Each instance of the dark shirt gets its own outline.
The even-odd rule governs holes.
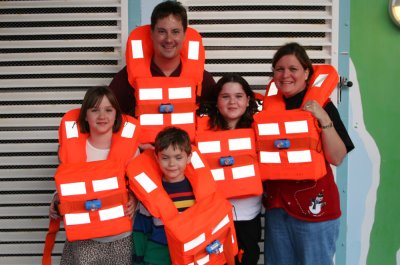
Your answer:
[[[171,183],[163,181],[163,186],[166,191],[171,199],[173,201],[179,212],[182,212],[193,205],[194,205],[195,199],[192,187],[188,179],[186,177],[185,179],[179,182]]]
[[[338,134],[344,143],[348,152],[354,149],[354,145],[350,138],[346,129],[340,117],[339,113],[337,109],[330,99],[323,107],[332,121],[335,128]],[[290,110],[300,108],[307,90],[303,90],[303,91],[292,97],[288,98],[284,98],[287,111]]]
[[[114,93],[123,113],[133,116],[135,116],[135,107],[136,103],[134,93],[134,88],[130,84],[128,80],[128,75],[127,71],[126,66],[118,72],[115,76],[111,82],[109,86]],[[204,69],[203,75],[202,88],[202,92],[200,97],[197,97],[196,102],[200,103],[208,100],[212,93],[212,91],[215,85],[215,82],[211,74]],[[157,65],[152,62],[150,68],[153,77],[164,77],[165,75]],[[173,71],[170,77],[179,77],[181,73],[181,65],[179,65],[177,69]]]

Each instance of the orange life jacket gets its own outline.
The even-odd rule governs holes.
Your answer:
[[[173,265],[194,264],[205,264],[206,260],[212,264],[234,264],[234,257],[237,253],[237,244],[233,221],[231,204],[217,192],[209,167],[204,161],[199,151],[193,146],[191,162],[185,169],[185,174],[192,186],[196,201],[194,205],[180,213],[162,186],[162,174],[154,155],[154,151],[150,150],[145,151],[128,165],[127,172],[129,179],[130,187],[141,202],[147,209],[153,217],[160,218],[164,225]],[[218,239],[221,244],[216,253],[208,254],[205,248]]]
[[[186,36],[180,54],[182,66],[182,70],[179,77],[152,77],[150,67],[153,54],[153,46],[151,38],[151,29],[149,25],[145,25],[137,28],[131,32],[127,42],[126,57],[128,79],[135,91],[136,107],[135,112],[140,122],[144,129],[144,133],[140,135],[140,141],[143,143],[153,142],[158,132],[164,128],[171,125],[184,129],[188,132],[192,141],[194,139],[195,128],[196,92],[201,96],[201,85],[203,77],[205,58],[205,53],[201,36],[195,29],[188,27],[186,31]]]
[[[59,135],[59,142],[60,146],[58,152],[61,163],[71,163],[86,162],[86,142],[89,135],[88,133],[81,133],[78,126],[77,121],[80,111],[80,109],[75,109],[67,112],[63,117],[61,121],[58,133]],[[113,134],[112,139],[111,148],[108,157],[110,159],[120,160],[126,164],[135,154],[137,152],[138,140],[141,128],[137,120],[130,116],[122,114],[122,123],[119,131]]]
[[[59,157],[61,162],[55,174],[56,187],[60,200],[58,207],[60,213],[63,217],[67,240],[72,241],[109,236],[131,231],[132,227],[132,222],[130,218],[124,215],[124,206],[128,200],[127,185],[125,177],[125,168],[129,160],[134,157],[138,147],[139,125],[137,120],[124,114],[120,130],[113,134],[111,148],[107,160],[86,162],[86,142],[89,134],[80,132],[77,120],[81,109],[75,109],[66,113],[62,119],[59,129]],[[49,233],[46,238],[45,247],[42,264],[51,264],[51,253],[54,242],[55,235],[59,229],[59,220],[50,219]]]
[[[277,89],[272,79],[267,88],[263,104],[263,111],[258,113],[254,117],[254,128],[256,133],[257,147],[259,154],[260,170],[263,180],[303,180],[307,179],[316,180],[322,177],[326,174],[325,158],[322,148],[322,143],[320,137],[320,129],[317,121],[310,113],[300,109],[286,110],[282,93]],[[338,75],[334,67],[327,65],[314,65],[314,73],[309,82],[311,84],[306,93],[302,105],[310,99],[316,100],[322,107],[326,103],[330,95],[335,88],[338,82]]]
[[[262,194],[262,185],[255,145],[255,134],[253,128],[214,131],[209,129],[208,123],[210,119],[205,116],[197,118],[196,144],[200,151],[206,159],[211,169],[215,181],[220,192],[224,194],[226,198],[236,198],[241,197],[256,196]]]

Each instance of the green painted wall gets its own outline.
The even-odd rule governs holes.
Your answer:
[[[352,0],[351,5],[351,26],[350,55],[355,65],[359,81],[366,128],[375,140],[378,146],[381,155],[380,180],[375,211],[375,220],[371,234],[370,245],[367,262],[368,265],[387,265],[396,264],[396,253],[400,248],[400,139],[400,106],[399,102],[400,96],[400,30],[391,22],[388,12],[388,0]]]

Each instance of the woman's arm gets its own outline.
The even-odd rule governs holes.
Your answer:
[[[331,119],[326,111],[314,100],[309,100],[311,101],[307,101],[303,108],[303,110],[310,112],[318,121],[320,125],[321,129],[321,137],[323,150],[327,161],[331,164],[335,166],[340,165],[344,158],[347,153],[346,147],[336,130]]]

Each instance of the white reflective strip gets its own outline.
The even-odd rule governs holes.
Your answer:
[[[191,164],[193,165],[194,169],[197,169],[205,167],[205,166],[199,155],[195,150],[193,153],[192,151]]]
[[[204,256],[204,257],[197,260],[196,263],[199,265],[203,265],[209,262],[210,261],[210,257],[211,256],[208,255]]]
[[[255,176],[255,172],[254,165],[246,165],[248,166],[234,167],[233,166],[232,170],[233,179],[239,179],[243,178],[254,177]]]
[[[178,124],[190,124],[194,123],[194,113],[192,112],[188,112],[190,113],[175,113],[177,114],[172,113],[171,116],[171,124],[175,125]]]
[[[146,173],[142,172],[142,173],[134,177],[134,178],[143,188],[148,194],[157,188],[157,185],[148,177]]]
[[[74,225],[85,224],[90,223],[90,220],[89,213],[80,213],[76,214],[65,214],[65,223],[67,226],[70,225]]]
[[[118,206],[103,210],[99,210],[99,216],[101,221],[105,221],[122,217],[124,217],[124,210],[122,205],[120,205]]]
[[[273,96],[277,95],[278,91],[277,87],[276,86],[275,82],[272,82],[269,89],[267,96]]]
[[[118,189],[119,188],[118,181],[117,177],[113,177],[109,178],[100,180],[93,180],[92,183],[94,192],[98,192],[108,190]]]
[[[224,245],[221,244],[220,248],[219,249],[219,253],[222,253],[224,250]]]
[[[313,84],[314,87],[321,87],[324,81],[325,81],[328,76],[328,74],[320,74],[316,79]]]
[[[162,89],[163,88],[140,88],[139,91],[139,100],[160,100],[163,98]]]
[[[60,186],[61,192],[61,196],[65,196],[76,195],[86,194],[86,191],[85,182],[75,182],[77,183],[73,183],[61,184]]]
[[[139,116],[140,120],[140,125],[164,125],[163,114],[143,114]]]
[[[131,40],[132,56],[133,59],[144,58],[142,45],[142,41],[140,40]]]
[[[136,125],[132,123],[128,122],[125,122],[123,126],[123,131],[122,129],[121,137],[126,138],[132,138],[134,134],[136,127]]]
[[[236,243],[235,242],[234,236],[232,234],[231,238],[232,240],[232,244]]]
[[[192,262],[187,265],[196,265],[194,264],[196,263]]]
[[[205,142],[198,142],[198,147],[201,153],[205,154],[210,153],[217,153],[221,152],[221,150],[220,141],[209,141]]]
[[[279,135],[280,133],[279,127],[278,123],[268,123],[264,124],[258,124],[258,128],[259,134],[260,136],[265,135]]]
[[[78,136],[78,125],[76,121],[65,121],[65,123],[66,135],[67,139],[72,138],[77,138]]]
[[[279,152],[270,152],[260,151],[260,162],[263,163],[281,163],[280,155]]]
[[[188,59],[194,60],[198,60],[199,58],[199,45],[200,47],[199,41],[189,41],[188,50]]]
[[[220,181],[225,179],[224,170],[221,168],[217,169],[212,169],[211,172],[215,181]]]
[[[310,150],[305,150],[303,151],[293,151],[287,152],[288,160],[289,163],[298,163],[311,162],[311,154]]]
[[[184,252],[189,251],[194,248],[200,245],[204,242],[206,238],[204,233],[203,233],[196,238],[192,240],[191,241],[184,244]]]
[[[308,132],[308,125],[306,120],[302,120],[304,121],[299,121],[285,122],[285,129],[287,134],[296,133],[304,133]]]
[[[235,139],[229,139],[228,141],[229,149],[230,151],[241,150],[250,150],[251,148],[251,139],[249,138],[239,138]]]
[[[215,234],[216,233],[229,223],[229,217],[227,214],[218,224],[212,231],[212,234]]]
[[[191,99],[192,97],[192,91],[191,87],[179,87],[177,88],[169,88],[168,91],[168,95],[169,99]]]

